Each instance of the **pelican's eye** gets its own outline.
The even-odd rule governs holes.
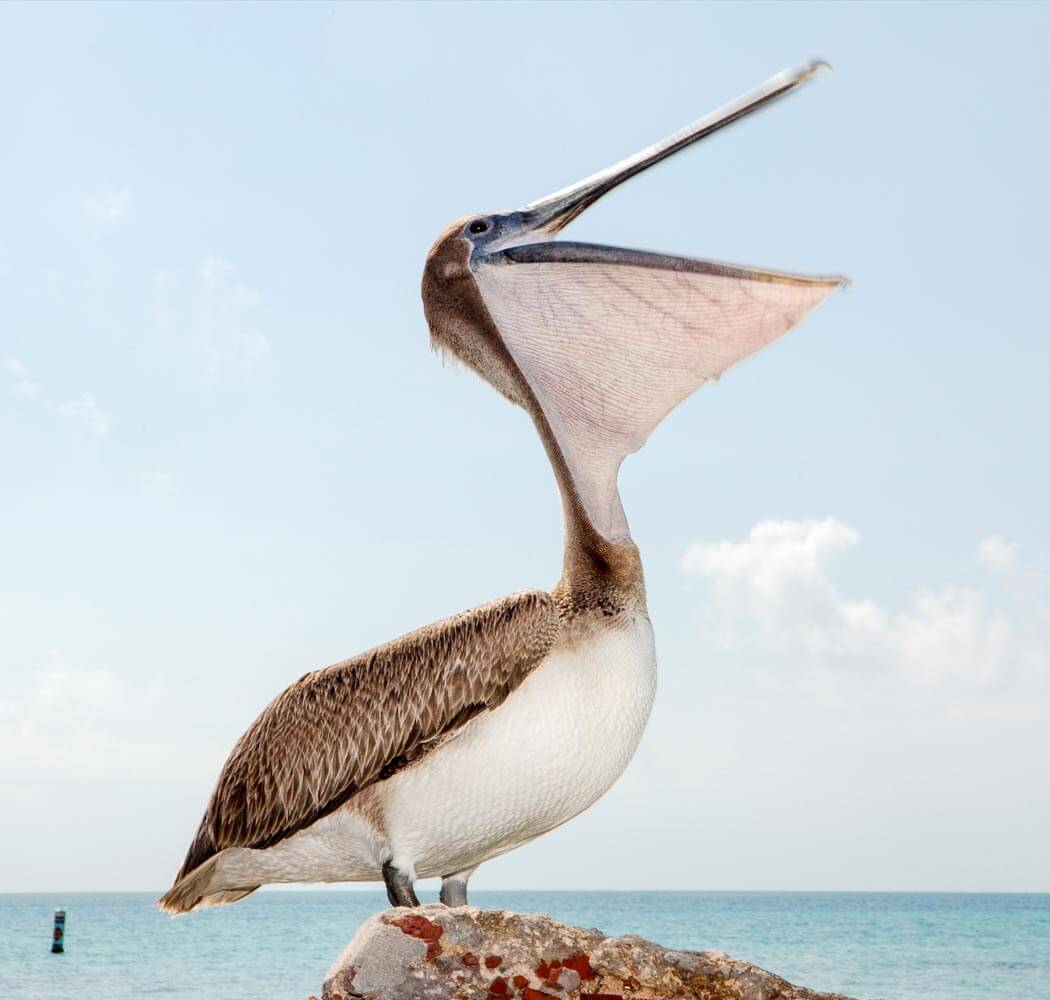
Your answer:
[[[471,222],[468,227],[468,231],[472,234],[480,234],[486,232],[489,228],[489,223],[483,220],[478,219]]]

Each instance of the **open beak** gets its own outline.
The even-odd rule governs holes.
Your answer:
[[[667,138],[573,185],[528,205],[522,209],[523,222],[528,230],[554,236],[603,195],[630,178],[697,141],[794,91],[822,70],[831,68],[823,60],[813,60],[797,69],[783,71],[761,85]]]

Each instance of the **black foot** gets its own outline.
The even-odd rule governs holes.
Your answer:
[[[382,874],[386,887],[388,898],[392,906],[418,907],[420,903],[414,891],[412,880],[404,873],[395,867],[392,861],[388,860],[382,867]]]

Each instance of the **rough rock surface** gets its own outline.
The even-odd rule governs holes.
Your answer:
[[[571,1000],[589,996],[603,1000],[663,1000],[671,997],[704,1000],[849,1000],[838,995],[813,992],[790,984],[771,973],[716,951],[676,951],[634,936],[610,938],[595,929],[584,929],[562,924],[545,915],[486,910],[469,907],[448,908],[435,904],[412,909],[394,908],[367,920],[329,971],[323,988],[323,1000],[488,1000],[544,1000],[549,997]]]

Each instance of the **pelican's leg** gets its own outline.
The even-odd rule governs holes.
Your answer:
[[[392,860],[387,860],[382,867],[382,874],[386,887],[388,898],[392,906],[418,907],[420,903],[414,891],[413,882],[411,875],[396,867]]]
[[[454,874],[443,876],[440,892],[440,901],[445,905],[451,907],[467,905],[467,883],[477,866],[468,869]]]

